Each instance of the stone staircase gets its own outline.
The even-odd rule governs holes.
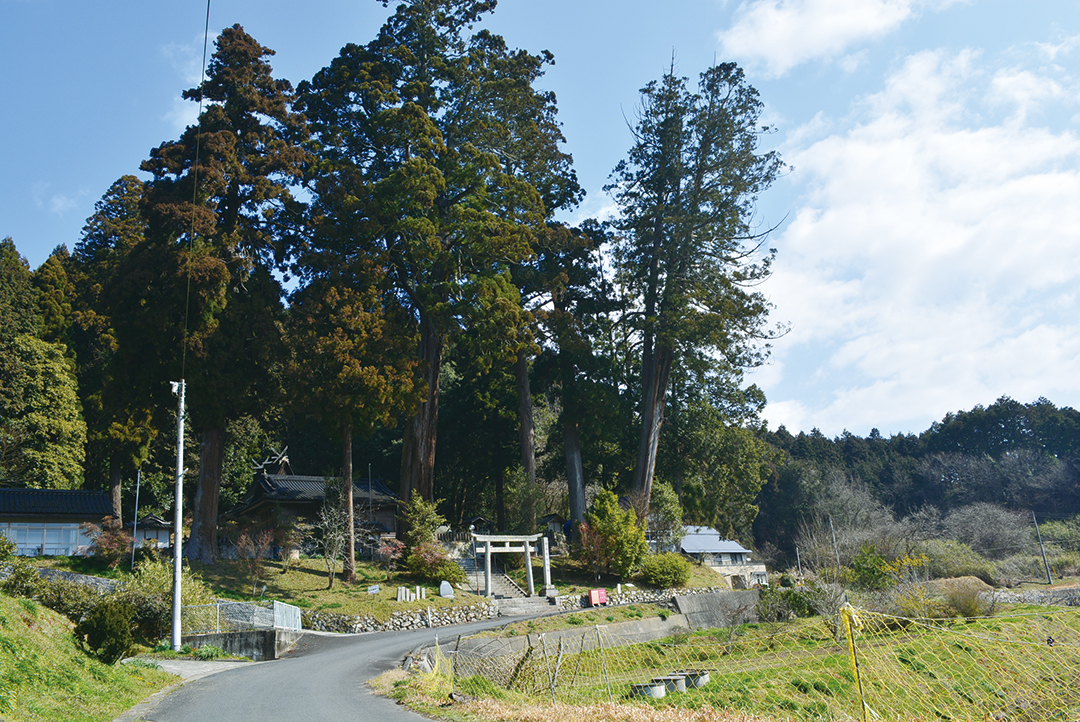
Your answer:
[[[538,615],[557,612],[556,600],[538,596],[529,597],[516,583],[501,571],[492,568],[492,598],[498,608],[500,616]],[[468,575],[470,588],[483,596],[484,590],[484,570],[482,562],[478,568],[475,557],[457,558],[457,563]]]

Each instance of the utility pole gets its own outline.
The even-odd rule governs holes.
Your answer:
[[[829,523],[832,541],[837,568],[838,572],[839,572],[841,566],[835,532],[831,515],[829,515]]]
[[[172,390],[178,397],[177,459],[176,463],[173,562],[174,569],[173,592],[172,627],[171,642],[173,650],[178,652],[181,647],[181,598],[183,514],[182,505],[184,464],[183,466],[184,447],[185,399],[186,383],[182,378],[179,382],[171,382]]]
[[[1040,547],[1041,554],[1047,578],[1048,585],[1052,585],[1051,571],[1047,561],[1045,549],[1037,521],[1034,511],[1032,510],[1032,515],[1035,526]]]
[[[131,571],[133,571],[137,542],[137,528],[138,520],[139,498],[139,494],[141,483],[141,467],[137,471],[137,484],[135,506],[135,511],[133,525],[133,536],[131,566]]]

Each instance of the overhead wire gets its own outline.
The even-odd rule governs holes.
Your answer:
[[[201,148],[201,128],[204,100],[203,87],[205,83],[209,32],[211,0],[207,0],[204,30],[204,40],[200,70],[200,78],[198,98],[199,107],[196,134],[196,142],[193,166],[192,202],[188,240],[188,256],[185,270],[186,282],[184,325],[181,343],[181,372],[180,377],[183,381],[186,377],[186,360],[187,340],[189,329],[191,289],[191,253],[193,249],[193,240],[195,233],[195,224],[196,210],[198,203],[198,176]]]

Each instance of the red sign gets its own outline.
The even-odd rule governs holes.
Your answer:
[[[594,589],[589,591],[589,600],[590,606],[595,606],[602,605],[607,603],[607,598],[606,589]]]

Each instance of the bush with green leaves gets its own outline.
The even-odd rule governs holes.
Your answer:
[[[763,621],[769,622],[782,621],[795,617],[809,617],[817,615],[813,602],[804,589],[789,587],[763,586],[759,593],[759,600],[756,610],[759,618]]]
[[[39,603],[65,616],[73,622],[77,623],[83,619],[102,602],[107,594],[94,586],[79,583],[70,579],[54,578],[52,579],[42,579],[35,598]]]
[[[644,584],[658,588],[673,588],[685,586],[689,581],[691,569],[691,563],[680,554],[669,553],[647,555],[640,565],[639,578]]]
[[[887,560],[879,554],[870,542],[864,542],[857,553],[850,561],[850,578],[852,585],[857,588],[869,591],[880,591],[892,586],[895,582],[893,572]]]
[[[446,523],[446,519],[438,513],[437,507],[441,500],[431,502],[424,500],[420,494],[415,494],[402,508],[401,518],[407,530],[406,544],[410,549],[435,540],[435,530],[441,525]]]
[[[607,489],[597,495],[592,508],[585,516],[585,522],[579,526],[582,551],[585,562],[594,573],[605,572],[613,573],[622,578],[627,578],[634,572],[648,553],[644,527],[633,509],[622,509],[616,495]]]
[[[926,556],[928,561],[928,572],[931,578],[951,578],[965,576],[974,576],[993,586],[996,582],[994,565],[966,544],[955,540],[934,539],[923,542],[919,547],[919,552]]]
[[[207,644],[199,647],[193,650],[192,655],[199,660],[207,661],[227,656],[227,653],[222,649],[214,645]]]
[[[164,636],[171,627],[172,603],[173,567],[169,562],[148,560],[137,565],[134,572],[122,580],[116,596],[134,608],[134,619],[136,632],[145,640],[153,640]],[[199,575],[185,567],[182,572],[181,583],[182,605],[187,606],[213,603],[212,591]]]
[[[0,534],[0,570],[6,571],[6,577],[0,581],[0,590],[11,596],[16,596],[28,598],[35,598],[40,591],[43,583],[36,567],[24,557],[17,556],[17,545],[3,534]]]
[[[467,575],[461,567],[451,559],[441,545],[433,541],[428,541],[411,548],[406,559],[406,568],[412,576],[421,581],[432,583],[438,583],[445,580],[453,584],[462,584],[468,581]]]
[[[121,659],[132,645],[132,626],[135,610],[130,604],[122,600],[110,597],[104,599],[81,621],[76,626],[74,632],[77,639],[94,653],[103,663],[112,664]]]

